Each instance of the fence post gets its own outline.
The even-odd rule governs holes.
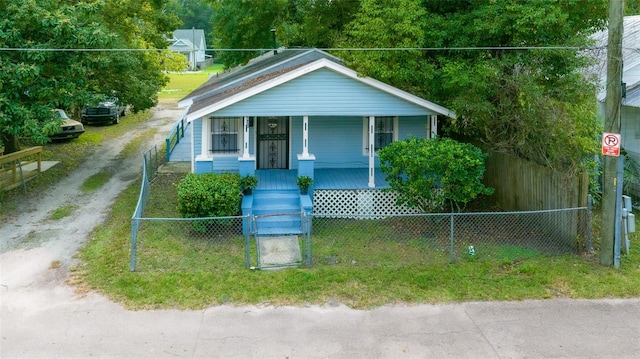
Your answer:
[[[137,244],[136,246],[137,238],[137,233],[139,225],[139,219],[134,218],[132,219],[131,234],[131,238],[130,261],[130,270],[131,272],[135,272],[136,268],[136,250]]]
[[[306,229],[307,245],[307,268],[311,268],[312,266],[312,251],[311,253],[312,247],[311,243],[312,237],[311,233],[312,231],[312,227],[310,224],[312,220],[312,214],[308,214],[304,211],[304,216],[306,220],[308,223],[305,224],[307,231]]]
[[[593,199],[591,194],[590,193],[587,197],[587,201],[586,218],[585,223],[586,229],[585,227],[586,234],[585,232],[586,238],[586,244],[588,253],[593,253],[592,236],[592,229],[591,225],[592,209]]]
[[[250,260],[251,244],[250,240],[251,232],[250,230],[243,230],[245,237],[245,266],[246,268],[250,268]],[[244,228],[246,222],[250,222],[250,215],[246,214],[248,215],[243,216],[242,223],[243,221],[243,226]]]
[[[154,174],[154,179],[157,178],[158,174],[158,171],[160,164],[158,156],[158,152],[157,145],[154,145],[154,157],[155,161]]]
[[[450,263],[455,263],[454,241],[454,214],[455,213],[451,212],[450,221]]]
[[[170,160],[170,155],[172,150],[171,147],[171,142],[170,138],[166,138],[168,139],[165,139],[166,143],[166,151],[165,158],[166,162],[169,162]]]

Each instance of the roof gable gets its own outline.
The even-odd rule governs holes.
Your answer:
[[[200,29],[179,29],[174,31],[173,36],[173,40],[174,44],[182,40],[189,43],[189,46],[194,45],[196,49],[206,49],[206,43],[205,39],[204,30]]]
[[[407,106],[422,109],[422,113],[440,114],[455,118],[454,113],[443,107],[371,78],[358,76],[356,72],[339,63],[339,59],[317,50],[309,50],[295,56],[286,57],[282,62],[266,61],[258,62],[247,65],[252,71],[242,68],[233,76],[206,83],[180,102],[180,106],[188,106],[187,113],[187,120],[192,121],[196,119],[221,110],[295,80],[322,69],[328,70],[359,85],[376,89],[375,93],[393,97],[404,102]],[[364,113],[368,110],[365,103],[353,103],[360,113]],[[325,103],[325,114],[333,112],[330,103]],[[358,97],[358,91],[354,91],[346,95],[354,98]],[[294,104],[295,99],[289,99],[288,105]],[[372,115],[380,115],[380,113],[368,113]],[[317,56],[304,56],[313,53]],[[297,97],[294,92],[293,97]]]

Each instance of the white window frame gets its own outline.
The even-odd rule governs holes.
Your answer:
[[[212,158],[213,156],[218,157],[237,157],[243,153],[244,133],[244,118],[235,116],[208,116],[204,122],[203,120],[203,139],[202,143],[203,149],[202,153],[207,154],[207,157]],[[222,119],[235,122],[235,127],[236,131],[227,132],[231,134],[235,134],[236,138],[236,146],[237,148],[235,152],[229,152],[225,153],[217,152],[213,152],[213,135],[216,134],[214,123]]]
[[[363,152],[363,156],[369,156],[369,127],[368,129],[369,121],[369,116],[363,118],[362,144]],[[399,121],[397,116],[375,116],[376,119],[381,118],[393,118],[393,125],[392,142],[398,141],[398,125]],[[379,133],[374,128],[375,134]],[[376,150],[375,156],[378,155]]]

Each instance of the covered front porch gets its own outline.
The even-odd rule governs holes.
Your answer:
[[[312,188],[326,190],[353,189],[364,189],[371,188],[369,185],[369,168],[315,168],[312,176],[314,180]],[[296,180],[299,173],[298,169],[268,169],[264,170],[255,170],[255,174],[258,178],[258,186],[255,190],[298,190]],[[192,134],[193,126],[187,124],[184,128],[183,134],[170,150],[168,148],[167,162],[191,162]],[[375,167],[373,171],[374,177],[375,189],[381,189],[388,188],[388,185],[381,170]]]

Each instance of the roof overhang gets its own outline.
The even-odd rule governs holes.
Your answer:
[[[202,117],[208,115],[280,85],[310,73],[319,69],[329,69],[409,102],[427,109],[438,114],[452,118],[456,117],[455,113],[446,108],[374,79],[367,77],[361,77],[353,70],[328,59],[322,58],[283,74],[252,87],[246,89],[196,111],[188,113],[186,117],[187,123]],[[199,101],[198,97],[181,101],[180,105],[190,107],[193,103]]]

